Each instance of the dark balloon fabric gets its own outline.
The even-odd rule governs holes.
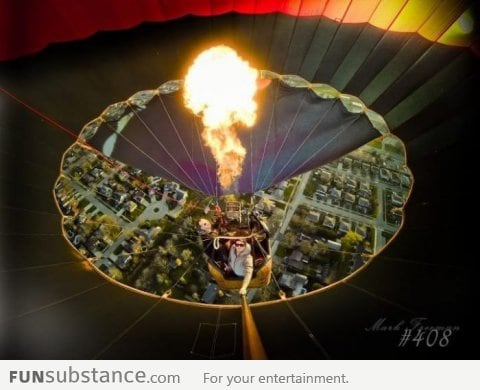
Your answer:
[[[253,128],[238,130],[239,137],[247,151],[243,171],[236,190],[242,193],[252,193],[319,166],[342,156],[380,135],[364,114],[355,114],[348,111],[339,99],[322,99],[309,89],[288,87],[276,79],[264,90],[260,91],[258,117]],[[87,141],[95,148],[110,157],[154,175],[169,178],[206,194],[217,195],[222,193],[216,181],[216,164],[208,148],[203,145],[200,137],[202,122],[184,107],[181,90],[170,94],[154,96],[144,111],[127,108],[120,121],[103,123],[93,138]]]

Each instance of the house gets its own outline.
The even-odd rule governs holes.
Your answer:
[[[345,189],[351,192],[353,192],[355,191],[357,186],[357,182],[356,180],[352,178],[347,178],[345,182]]]
[[[355,232],[361,236],[364,240],[367,236],[367,231],[366,227],[361,225],[357,225],[355,229]]]
[[[401,208],[398,208],[394,207],[389,211],[390,217],[390,221],[396,224],[400,224],[403,216],[403,213]]]
[[[384,181],[388,181],[389,182],[391,180],[392,176],[390,171],[384,168],[381,168],[380,171],[380,179]]]
[[[361,166],[362,172],[362,173],[367,174],[370,170],[370,164],[366,163],[367,162],[362,162]]]
[[[345,192],[344,195],[344,202],[350,205],[353,205],[351,204],[355,203],[356,198],[355,195],[352,194],[348,192]]]
[[[129,201],[126,206],[126,210],[131,213],[135,211],[137,209],[138,205],[138,204],[132,201]]]
[[[90,175],[97,179],[101,178],[103,175],[103,171],[101,169],[97,168],[94,168],[90,171]]]
[[[295,274],[290,272],[286,271],[281,276],[279,280],[279,285],[287,288],[291,290],[293,296],[299,295],[305,292],[304,286],[308,283],[308,278],[304,275],[296,273]]]
[[[399,207],[403,206],[404,202],[403,197],[397,193],[395,192],[393,192],[391,198],[392,205]]]
[[[63,214],[67,215],[71,215],[73,210],[72,205],[67,202],[62,202],[61,201],[60,206],[62,210]]]
[[[102,196],[104,198],[108,199],[112,196],[113,192],[113,191],[111,188],[104,185],[100,185],[97,190],[98,194]]]
[[[330,197],[331,197],[333,201],[340,201],[340,200],[342,196],[342,191],[336,188],[332,188],[330,192]]]
[[[341,218],[338,229],[338,233],[342,233],[344,234],[351,230],[351,228],[352,224],[349,221],[342,219]]]
[[[399,174],[395,172],[392,172],[391,176],[391,180],[393,184],[398,185],[400,185],[401,179]]]
[[[158,189],[154,186],[150,186],[149,188],[148,186],[148,195],[153,198],[153,197],[157,195],[157,192],[159,195],[159,193]]]
[[[150,176],[148,180],[148,184],[152,185],[161,183],[163,180],[164,179],[158,176]]]
[[[278,282],[280,286],[292,289],[294,288],[294,275],[296,275],[290,272],[286,271],[281,275],[281,276]]]
[[[164,187],[164,189],[166,192],[175,191],[180,188],[180,185],[178,183],[171,181],[173,182],[166,183]]]
[[[310,241],[312,241],[312,237],[311,237],[307,235],[302,232],[300,232],[300,234],[298,236],[298,240],[301,241],[305,240]]]
[[[328,190],[328,186],[323,184],[318,186],[316,191],[315,194],[317,198],[321,198],[322,199],[326,197]]]
[[[132,171],[135,176],[141,176],[143,172],[142,171],[141,169],[136,168],[132,168]]]
[[[366,197],[370,197],[372,193],[372,191],[369,184],[364,182],[360,184],[359,193],[360,196]]]
[[[304,287],[308,282],[308,277],[304,275],[296,273],[294,277],[294,288],[292,292],[292,296],[297,296],[306,293],[306,289]]]
[[[291,254],[287,259],[287,268],[291,269],[291,270],[299,272],[303,271],[305,264],[309,263],[308,262],[308,260],[303,254],[303,253],[298,250],[294,250]]]
[[[336,221],[334,216],[328,215],[325,216],[325,217],[322,225],[330,229],[334,229]]]
[[[344,169],[350,169],[352,164],[352,159],[348,157],[345,157],[342,162],[342,165]]]
[[[125,251],[129,252],[133,252],[133,245],[132,247],[133,242],[132,239],[130,239],[122,241],[120,245],[125,249]]]
[[[118,175],[119,180],[123,181],[127,181],[129,177],[129,175],[125,170],[124,172],[123,170],[119,172]]]
[[[310,210],[307,215],[306,218],[306,220],[310,222],[315,223],[319,222],[320,218],[320,214],[319,212],[314,210]]]
[[[320,182],[324,184],[328,184],[331,182],[332,176],[331,172],[330,172],[326,170],[321,170],[320,175]]]
[[[139,203],[141,203],[145,196],[145,194],[144,192],[140,190],[136,190],[133,195],[133,199]]]
[[[135,228],[134,233],[137,237],[141,237],[144,239],[142,240],[148,241],[150,238],[148,231],[147,231],[144,229],[136,229]]]
[[[88,186],[89,185],[95,181],[95,178],[91,175],[88,173],[83,176],[82,175],[81,181],[84,185]]]
[[[277,187],[274,191],[272,195],[273,196],[278,199],[283,199],[284,197],[284,190],[282,189]]]
[[[125,200],[127,196],[125,193],[115,192],[114,192],[112,196],[112,199],[115,205],[117,205],[117,206],[123,203]]]
[[[132,260],[132,256],[129,254],[121,254],[116,258],[115,263],[121,270],[125,270],[131,264]]]
[[[105,244],[102,240],[92,236],[86,241],[85,246],[87,248],[89,252],[97,256],[97,255],[101,254],[104,250],[106,245]]]
[[[352,170],[355,171],[359,171],[361,168],[361,162],[355,159],[352,162]]]
[[[256,209],[265,214],[270,215],[271,215],[276,207],[276,203],[267,198],[262,198],[255,206]]]
[[[361,196],[358,200],[358,209],[361,211],[366,213],[366,212],[370,211],[371,207],[371,203],[369,199],[362,197]]]
[[[341,249],[341,243],[336,241],[331,240],[327,240],[327,245],[330,250],[336,251],[340,251]]]
[[[409,188],[410,188],[411,184],[411,180],[409,176],[404,174],[402,175],[401,176],[401,183],[402,187]]]
[[[177,189],[175,195],[175,199],[178,203],[179,206],[184,206],[186,202],[186,200],[188,196],[188,192],[180,189]]]
[[[334,183],[335,187],[339,189],[343,189],[344,181],[344,177],[341,175],[336,175],[334,179]]]

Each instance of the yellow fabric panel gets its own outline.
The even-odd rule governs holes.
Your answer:
[[[418,31],[420,35],[432,41],[436,41],[455,21],[467,7],[468,0],[449,0],[441,3],[439,7],[435,10],[431,16],[426,22]]]
[[[390,25],[395,19],[402,8],[409,0],[382,0],[377,9],[372,16],[370,20],[370,24],[379,28],[383,29],[387,29]]]
[[[395,20],[391,27],[391,31],[406,32],[415,32],[426,22],[436,8],[441,4],[441,0],[409,0],[406,5]]]
[[[470,46],[472,43],[473,34],[475,27],[476,22],[474,17],[474,13],[472,9],[470,9],[465,11],[449,29],[438,39],[438,42],[448,45],[463,46]]]

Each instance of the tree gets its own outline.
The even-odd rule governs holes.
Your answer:
[[[266,198],[261,198],[263,199],[259,202],[259,206],[261,206],[261,209],[266,213],[272,213],[275,208],[275,202],[270,199]]]
[[[295,214],[296,215],[293,215],[290,222],[290,226],[295,229],[297,229],[300,231],[307,231],[311,230],[309,224],[305,219],[305,218],[299,215]]]
[[[112,216],[108,215],[102,215],[98,220],[98,221],[102,226],[103,231],[107,234],[106,235],[114,237],[120,233],[121,229],[121,228],[118,224],[117,220]]]
[[[177,247],[174,243],[172,239],[168,239],[165,243],[164,247],[165,247],[166,252],[172,255],[173,256],[177,256]]]
[[[269,229],[272,234],[279,228],[283,217],[283,213],[279,209],[275,209],[272,215],[268,218],[267,223]]]
[[[311,255],[312,257],[316,257],[322,255],[326,253],[328,249],[328,245],[326,243],[319,241],[312,244],[311,251]]]
[[[168,272],[169,268],[169,264],[167,259],[162,256],[158,254],[155,257],[153,264],[157,269],[160,272]]]
[[[121,271],[115,268],[111,268],[109,272],[110,272],[110,275],[114,280],[121,281],[123,280],[123,275]]]
[[[181,257],[185,263],[187,263],[191,261],[192,257],[192,251],[189,249],[184,249],[181,253]]]
[[[341,240],[342,245],[342,249],[348,251],[353,251],[355,247],[356,246],[360,243],[361,243],[363,239],[361,235],[357,233],[349,230]]]
[[[190,227],[193,223],[193,218],[190,216],[186,217],[183,221],[183,226],[186,228]]]
[[[139,241],[137,241],[133,243],[132,248],[132,253],[137,254],[141,253],[143,252],[141,242]]]
[[[309,240],[302,240],[299,246],[300,251],[305,255],[307,256],[311,256],[312,252],[312,246]]]
[[[282,241],[286,247],[293,248],[297,243],[297,238],[295,234],[291,231],[287,231],[284,235]]]

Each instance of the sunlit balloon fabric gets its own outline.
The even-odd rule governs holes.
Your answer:
[[[242,174],[238,180],[237,193],[252,193],[331,161],[357,148],[380,135],[387,128],[377,114],[367,109],[359,99],[349,95],[343,95],[330,86],[323,84],[311,84],[297,76],[281,76],[263,70],[262,77],[271,79],[271,83],[259,92],[257,98],[259,105],[257,121],[253,127],[239,131],[239,136],[247,151]],[[154,175],[169,178],[205,194],[218,195],[222,193],[216,175],[216,164],[209,150],[202,143],[200,136],[202,127],[201,120],[184,107],[181,81],[169,81],[155,90],[139,92],[126,101],[109,106],[100,117],[86,125],[80,137],[105,155]]]
[[[462,14],[468,5],[468,0],[272,0],[246,0],[238,1],[216,0],[148,0],[126,1],[86,0],[79,2],[70,2],[54,0],[29,0],[27,9],[19,2],[0,0],[0,30],[4,39],[0,40],[0,60],[13,58],[40,50],[51,43],[85,38],[99,31],[124,29],[146,22],[171,20],[189,15],[206,16],[221,15],[230,12],[242,14],[255,14],[278,13],[302,17],[323,17],[343,23],[368,23],[382,30],[401,32],[415,32],[427,40],[441,42],[448,45],[469,46],[472,42],[472,29],[464,27],[471,16]],[[455,21],[457,25],[454,29],[447,30]]]

